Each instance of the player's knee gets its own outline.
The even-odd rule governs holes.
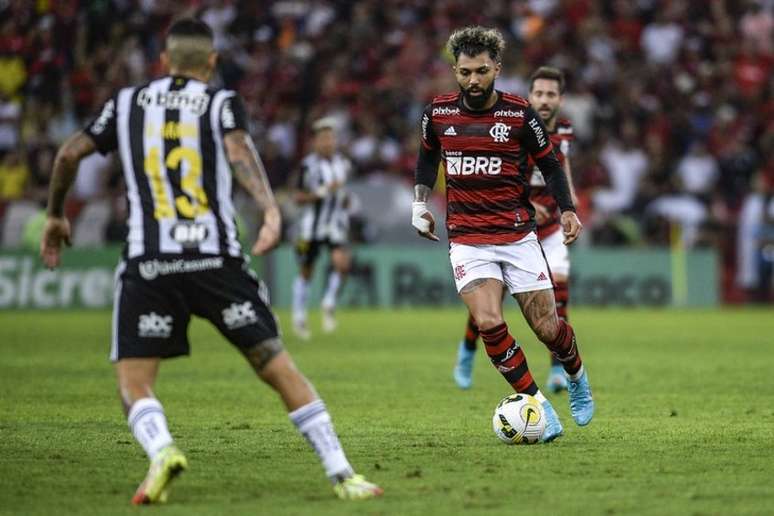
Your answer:
[[[477,324],[480,331],[486,331],[490,329],[494,328],[504,323],[504,321],[501,315],[493,313],[487,314],[477,314],[474,319]]]
[[[266,370],[267,365],[278,355],[284,351],[284,347],[281,340],[277,337],[274,337],[261,342],[249,349],[243,350],[245,356],[255,371],[263,377],[263,374]]]

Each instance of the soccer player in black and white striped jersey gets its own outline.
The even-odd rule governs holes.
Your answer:
[[[321,305],[323,331],[330,332],[337,326],[334,316],[338,290],[350,269],[351,259],[348,243],[350,198],[344,188],[352,169],[351,162],[337,148],[335,120],[327,117],[313,123],[313,151],[303,159],[295,194],[295,201],[303,207],[297,225],[296,252],[299,264],[299,273],[293,284],[293,328],[296,335],[305,340],[311,338],[307,323],[307,298],[314,265],[322,247],[329,247],[332,269],[328,277]]]
[[[127,242],[116,276],[111,359],[115,365],[121,397],[132,433],[151,459],[149,471],[131,501],[136,504],[166,502],[170,480],[187,468],[187,459],[174,444],[162,406],[152,391],[162,358],[189,354],[187,329],[191,314],[206,318],[244,355],[259,377],[277,391],[287,407],[291,420],[314,448],[340,499],[371,498],[383,491],[353,471],[341,447],[324,404],[284,350],[264,285],[249,268],[238,240],[232,201],[232,175],[251,195],[263,213],[263,224],[251,252],[262,255],[278,244],[281,224],[280,213],[259,157],[247,130],[247,119],[239,97],[233,91],[206,86],[216,62],[211,30],[201,21],[183,18],[170,27],[162,60],[171,74],[139,87],[124,88],[106,102],[99,117],[64,143],[56,157],[49,193],[48,215],[41,244],[41,255],[48,268],[58,267],[62,244],[69,244],[70,226],[63,214],[65,196],[74,180],[80,160],[97,150],[103,154],[117,150],[122,164],[130,209]]]

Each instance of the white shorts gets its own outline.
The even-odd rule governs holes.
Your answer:
[[[568,248],[563,242],[563,232],[560,230],[546,237],[540,241],[552,274],[556,274],[569,276],[570,270],[570,262]]]
[[[548,267],[536,235],[532,232],[518,242],[495,245],[485,244],[471,245],[451,243],[449,252],[452,269],[458,293],[468,283],[475,279],[492,278],[501,281],[511,294],[552,288]]]

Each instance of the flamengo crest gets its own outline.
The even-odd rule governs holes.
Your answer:
[[[497,122],[497,123],[493,125],[489,132],[489,133],[493,138],[495,142],[503,143],[508,140],[509,134],[511,127],[501,122]]]

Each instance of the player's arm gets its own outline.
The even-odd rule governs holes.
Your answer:
[[[279,208],[273,194],[264,166],[249,134],[243,129],[237,129],[227,133],[224,138],[224,143],[227,159],[237,180],[252,197],[263,213],[263,224],[259,231],[258,237],[252,249],[253,254],[259,255],[265,253],[275,247],[279,241],[281,226],[281,217]]]
[[[47,210],[47,216],[42,236],[40,250],[41,256],[46,266],[53,269],[59,265],[62,245],[71,245],[70,237],[71,232],[69,223],[64,214],[64,204],[66,196],[76,177],[79,164],[82,159],[95,151],[97,147],[94,140],[83,131],[79,131],[66,140],[59,149],[54,162],[52,175],[49,187]]]
[[[70,245],[70,226],[64,215],[64,204],[66,196],[76,177],[80,161],[97,150],[102,154],[108,154],[117,148],[116,95],[104,102],[100,113],[85,129],[74,134],[61,145],[55,159],[49,189],[46,221],[41,239],[40,252],[45,265],[50,268],[56,268],[60,262],[62,244]]]
[[[427,106],[423,114],[421,130],[421,139],[415,175],[415,197],[412,206],[412,225],[418,232],[420,236],[436,241],[440,240],[434,233],[435,225],[434,218],[426,205],[437,179],[438,167],[440,160],[440,143],[433,132],[431,116],[431,106]]]
[[[566,173],[555,154],[546,129],[537,113],[531,107],[526,109],[523,140],[527,149],[530,153],[546,180],[547,185],[556,200],[561,212],[561,223],[564,235],[564,243],[569,244],[576,240],[582,228],[581,224],[576,214],[567,179]]]
[[[308,186],[309,177],[309,167],[305,162],[302,166],[298,176],[296,187],[293,192],[293,199],[298,204],[309,204],[314,203],[328,196],[333,191],[325,185],[321,185],[316,188],[312,189]]]

